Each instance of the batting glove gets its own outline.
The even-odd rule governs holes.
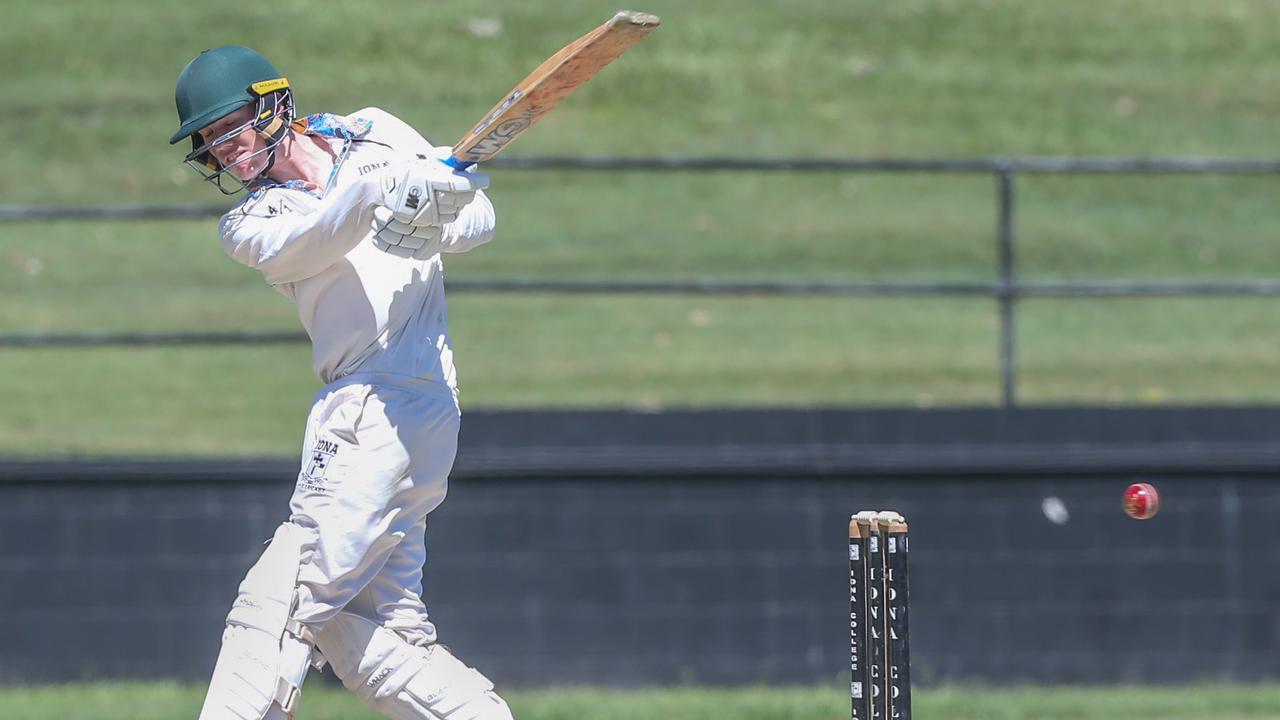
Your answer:
[[[456,220],[459,212],[473,200],[476,192],[489,186],[489,178],[486,174],[455,171],[434,158],[420,154],[408,163],[389,166],[383,176],[383,205],[390,210],[395,221],[417,227],[440,227]]]
[[[404,258],[422,259],[427,258],[439,252],[441,239],[444,231],[441,225],[411,225],[396,220],[391,210],[383,207],[374,207],[374,243],[380,250]]]

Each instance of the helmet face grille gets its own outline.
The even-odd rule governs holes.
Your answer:
[[[193,148],[183,161],[201,174],[207,182],[214,184],[223,194],[234,195],[270,170],[274,163],[276,148],[287,135],[296,113],[291,91],[285,82],[284,89],[267,92],[257,97],[255,115],[238,127],[207,142],[202,142],[198,127],[191,137]],[[268,160],[261,172],[246,182],[232,171],[233,167],[223,167],[211,152],[214,147],[231,140],[252,127],[266,142],[264,147],[240,159],[235,165],[241,165],[267,153]]]

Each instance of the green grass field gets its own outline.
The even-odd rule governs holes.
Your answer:
[[[951,688],[919,690],[913,696],[913,716],[925,720],[1231,720],[1280,718],[1280,689],[1275,686],[1206,686],[1181,688],[1133,688],[1079,689],[1071,688],[967,689]],[[840,720],[848,715],[847,696],[832,687],[808,688],[676,689],[617,691],[584,689],[505,692],[517,720],[814,720]],[[1,689],[0,702],[7,720],[166,720],[197,715],[203,697],[204,687],[167,684],[104,684]],[[371,720],[382,717],[367,710],[360,701],[339,687],[314,686],[304,692],[298,720]]]
[[[967,157],[1036,154],[1273,156],[1280,99],[1280,41],[1271,30],[1269,0],[1087,0],[1075,3],[835,0],[654,2],[643,7],[664,17],[664,26],[518,141],[511,154]],[[25,21],[0,27],[6,172],[0,176],[0,204],[219,202],[165,143],[173,126],[172,83],[183,64],[204,46],[235,42],[263,49],[292,78],[303,112],[381,106],[409,120],[438,142],[449,142],[541,58],[618,9],[606,2],[344,3],[317,13],[313,4],[234,2],[178,9],[154,0],[118,7],[73,0],[51,3],[18,0],[13,12]],[[995,403],[999,390],[995,304],[986,300],[490,295],[456,293],[450,307],[467,407],[662,407],[832,404],[918,406]],[[994,183],[984,176],[722,173],[700,175],[504,171],[493,173],[500,234],[493,244],[447,261],[450,277],[979,280],[996,275]],[[0,454],[292,454],[315,382],[303,347],[0,351]],[[212,222],[0,223],[0,332],[105,330],[294,329],[292,305],[221,254]],[[1268,299],[1029,300],[1019,310],[1020,398],[1028,403],[1252,403],[1280,401],[1280,354],[1273,352],[1280,307]],[[1017,181],[1018,272],[1026,279],[1250,279],[1279,277],[1277,177],[1033,177]]]

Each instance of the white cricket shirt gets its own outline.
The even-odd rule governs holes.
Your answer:
[[[219,229],[225,250],[237,261],[261,271],[270,285],[296,302],[300,319],[312,342],[314,371],[326,385],[355,373],[375,373],[439,382],[457,388],[448,330],[441,255],[424,260],[406,259],[383,252],[373,243],[374,209],[382,198],[381,169],[393,160],[410,159],[416,154],[447,157],[448,148],[437,149],[401,120],[377,108],[367,108],[345,117],[321,113],[305,118],[306,132],[327,138],[340,158],[324,193],[297,180],[283,184],[267,182],[252,186],[243,201],[221,218]],[[495,224],[493,208],[483,193],[479,194],[445,230],[440,252],[464,252],[491,239]]]

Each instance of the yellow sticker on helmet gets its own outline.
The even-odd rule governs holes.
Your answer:
[[[287,78],[282,77],[275,79],[262,81],[251,84],[250,89],[256,94],[261,96],[271,92],[289,87]]]

